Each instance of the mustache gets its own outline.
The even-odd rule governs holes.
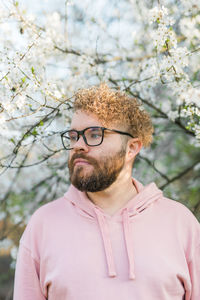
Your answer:
[[[74,153],[70,160],[70,165],[73,165],[73,163],[75,159],[80,159],[78,158],[86,160],[88,163],[94,164],[96,165],[97,163],[95,159],[90,157],[85,156],[87,155],[82,154]]]

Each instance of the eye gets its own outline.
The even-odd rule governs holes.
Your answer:
[[[92,144],[97,141],[99,142],[100,139],[101,141],[102,136],[102,132],[101,128],[93,127],[89,128],[85,131],[85,136],[89,144]]]
[[[101,134],[99,132],[95,133],[91,132],[93,133],[90,133],[90,137],[95,139],[96,138],[102,137],[101,136]]]
[[[77,139],[77,132],[73,131],[70,132],[69,131],[66,137],[72,141],[76,141]]]
[[[102,135],[102,133],[101,129],[95,128],[91,128],[88,133],[90,138],[95,139],[99,139]]]

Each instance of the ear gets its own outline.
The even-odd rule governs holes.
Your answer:
[[[140,151],[142,147],[142,143],[138,138],[134,138],[130,140],[129,140],[127,144],[127,160],[129,161],[134,160],[136,156]]]

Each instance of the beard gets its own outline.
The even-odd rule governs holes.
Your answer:
[[[78,190],[88,192],[96,192],[104,190],[110,186],[111,184],[115,182],[124,165],[126,150],[123,148],[115,154],[109,156],[105,156],[98,160],[85,156],[87,155],[75,153],[68,161],[69,172],[70,176],[70,181]],[[86,160],[90,165],[90,170],[84,170],[85,166],[78,166],[74,167],[74,159],[81,158]]]

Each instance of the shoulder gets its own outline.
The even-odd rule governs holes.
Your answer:
[[[62,197],[43,205],[36,210],[32,215],[29,220],[21,239],[21,242],[25,241],[28,237],[32,237],[40,235],[41,237],[43,233],[44,233],[49,229],[53,227],[60,219],[66,218],[70,213],[70,202],[64,197]]]
[[[62,197],[47,203],[41,206],[37,209],[35,211],[31,216],[28,222],[27,227],[36,226],[38,223],[38,226],[40,226],[44,223],[49,222],[47,221],[52,220],[56,217],[59,216],[61,212],[67,208],[68,203],[64,197]]]
[[[36,210],[31,217],[30,221],[37,219],[37,220],[45,217],[49,217],[57,215],[57,213],[59,213],[68,207],[68,202],[66,198],[62,197],[61,197],[57,199],[47,203],[43,205]]]
[[[189,208],[188,208],[183,204],[177,201],[170,199],[166,197],[162,197],[162,198],[160,202],[161,207],[164,209],[167,214],[172,216],[176,216],[176,218],[183,218],[190,219],[199,225],[200,225],[192,212],[191,212]]]
[[[200,224],[197,219],[191,211],[183,204],[174,200],[168,199],[170,198],[163,197],[158,202],[159,212],[161,216],[166,222],[167,224],[171,224],[175,231],[177,230],[178,232],[189,240],[191,241],[194,240],[196,244],[200,244]]]

